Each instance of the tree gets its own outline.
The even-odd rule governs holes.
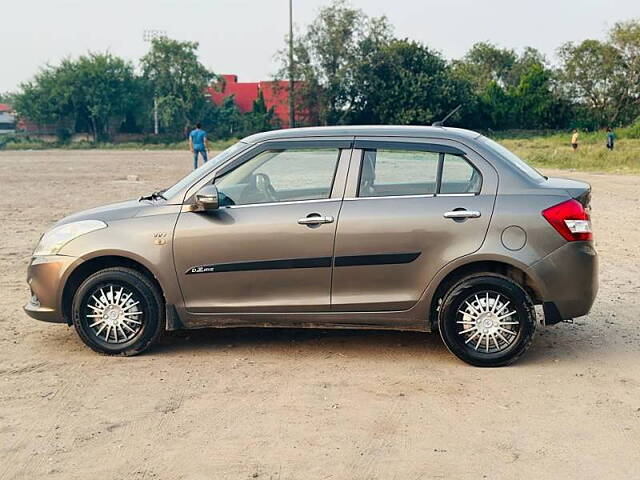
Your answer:
[[[372,51],[356,70],[354,90],[357,92],[353,119],[360,123],[389,124],[429,124],[442,118],[457,106],[465,103],[471,91],[467,85],[457,80],[452,74],[447,62],[439,55],[420,43],[407,40],[394,40]]]
[[[21,92],[15,95],[15,107],[19,114],[37,123],[67,124],[75,131],[90,131],[95,142],[101,138],[108,138],[114,126],[120,126],[126,117],[136,107],[141,86],[134,74],[133,67],[129,62],[108,53],[100,54],[90,53],[75,60],[67,58],[57,67],[48,66],[35,76],[33,80],[21,85]]]
[[[345,0],[334,0],[329,6],[322,8],[305,33],[296,40],[294,48],[294,76],[299,85],[296,90],[296,97],[300,103],[297,108],[307,112],[316,112],[321,123],[334,125],[347,122],[356,102],[358,91],[354,77],[354,72],[367,58],[377,46],[391,39],[391,27],[385,17],[369,18],[362,10],[351,8]],[[288,57],[285,51],[281,51],[282,67],[278,77],[283,78],[287,75]]]
[[[197,52],[199,44],[195,42],[183,42],[163,37],[153,39],[150,51],[141,59],[141,63],[143,75],[157,101],[160,123],[165,129],[174,133],[183,133],[193,124],[201,120],[211,107],[211,103],[205,96],[206,89],[213,81],[217,79],[216,75],[203,66],[198,59]]]
[[[258,98],[253,101],[252,111],[243,115],[243,135],[249,135],[258,132],[267,131],[276,128],[279,124],[275,115],[275,108],[273,107],[267,108],[263,92],[260,89]]]
[[[236,103],[233,95],[225,98],[219,106],[213,106],[206,111],[202,122],[206,129],[213,133],[216,138],[226,139],[240,136],[244,133],[243,117]]]
[[[517,53],[510,49],[502,49],[490,43],[484,42],[480,42],[473,45],[461,60],[453,61],[453,67],[460,78],[464,78],[473,86],[476,93],[481,94],[487,90],[490,84],[494,83],[502,88],[506,88],[517,84],[517,79],[514,79],[513,70],[518,61]]]
[[[596,40],[585,40],[579,44],[567,43],[560,48],[558,53],[562,62],[561,79],[567,97],[572,98],[575,103],[586,108],[599,126],[605,125],[615,121],[619,115],[626,95],[622,94],[626,89],[620,74],[621,59],[616,48],[607,43]]]
[[[3,92],[5,93],[0,93],[0,103],[4,103],[12,105],[14,103],[16,94],[12,92]]]
[[[629,123],[640,115],[640,19],[618,23],[611,29],[606,42],[588,39],[578,44],[568,43],[559,48],[559,55],[562,61],[561,77],[564,90],[584,112],[585,117],[593,120],[596,126],[602,126]]]
[[[640,20],[631,20],[631,21],[616,23],[609,34],[609,41],[613,47],[617,50],[620,63],[619,72],[620,76],[624,79],[621,90],[622,97],[620,102],[618,115],[617,119],[619,119],[626,123],[634,120],[640,116]]]
[[[563,101],[557,87],[554,73],[547,65],[545,57],[536,49],[527,46],[520,55],[511,49],[503,49],[488,43],[476,43],[461,60],[453,62],[454,75],[471,84],[476,101],[471,101],[471,107],[466,117],[469,126],[484,129],[538,129],[563,127],[570,122],[571,110],[567,102]]]
[[[564,127],[570,122],[571,116],[570,105],[556,94],[553,84],[553,76],[551,71],[545,68],[542,63],[535,61],[529,64],[527,68],[521,71],[518,86],[510,90],[513,125],[519,128],[530,129],[537,129],[560,128]]]

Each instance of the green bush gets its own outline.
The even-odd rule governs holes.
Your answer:
[[[625,128],[619,130],[619,137],[621,138],[636,139],[640,139],[640,117],[638,117],[633,124]]]
[[[63,145],[70,143],[72,137],[72,133],[70,129],[63,127],[61,127],[57,129],[56,135],[59,143]]]

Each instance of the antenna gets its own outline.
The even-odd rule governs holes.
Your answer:
[[[444,126],[445,122],[452,116],[460,109],[462,108],[462,105],[459,105],[446,116],[443,120],[434,122],[432,126],[440,127]]]

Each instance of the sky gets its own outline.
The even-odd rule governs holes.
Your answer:
[[[77,56],[88,51],[101,52],[107,51],[135,62],[146,52],[148,46],[143,39],[144,29],[162,29],[171,38],[200,42],[200,60],[217,74],[236,73],[241,81],[267,80],[278,70],[274,55],[283,46],[288,27],[288,0],[29,0],[0,0],[0,92],[15,91],[21,82],[29,80],[45,64],[55,64],[66,56]],[[640,0],[351,0],[351,4],[374,16],[386,15],[394,26],[396,35],[420,41],[439,51],[447,58],[460,58],[475,42],[484,41],[519,50],[528,45],[539,49],[553,62],[557,47],[566,41],[580,41],[586,38],[604,38],[608,29],[618,21],[640,17]],[[329,0],[294,0],[294,24],[302,30]]]

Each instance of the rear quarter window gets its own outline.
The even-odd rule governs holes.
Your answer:
[[[440,189],[440,194],[476,194],[480,193],[482,184],[482,178],[480,173],[464,158],[460,156],[445,154],[442,169],[442,175]]]
[[[519,173],[536,182],[539,183],[545,180],[545,177],[519,157],[502,145],[486,137],[482,137],[482,140],[485,146],[494,154],[515,168]]]

